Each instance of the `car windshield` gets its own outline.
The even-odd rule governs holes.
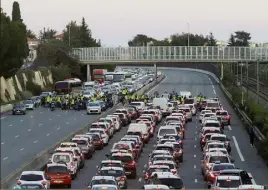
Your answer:
[[[102,130],[90,130],[91,133],[97,133],[104,134],[104,131]]]
[[[87,145],[87,141],[86,140],[82,140],[74,139],[76,140],[72,140],[72,142],[77,143],[79,145]]]
[[[91,107],[96,106],[100,106],[100,103],[94,102],[90,102],[89,101],[88,106],[93,106]]]
[[[43,186],[44,185],[36,184],[24,184],[20,185],[20,188],[23,189],[44,189]]]
[[[237,172],[224,172],[219,174],[221,175],[219,176],[239,176],[241,175]]]
[[[132,162],[133,160],[134,159],[130,156],[115,156],[115,155],[111,157],[111,160],[118,160],[124,162]]]
[[[133,132],[129,131],[131,132],[127,132],[127,135],[136,135],[141,137],[142,136],[141,132]]]
[[[215,102],[211,103],[213,102],[208,102],[207,105],[207,107],[216,107],[214,108],[219,107],[219,103],[217,102],[213,103]]]
[[[101,168],[106,167],[121,167],[123,166],[119,163],[110,162],[106,163],[102,163],[101,165]]]
[[[99,128],[106,129],[106,126],[102,124],[93,124],[92,123],[91,128]]]
[[[166,161],[173,161],[173,158],[171,157],[166,157],[162,156],[164,157],[155,157],[154,156],[153,161],[165,160]]]
[[[90,134],[90,136],[91,136],[93,141],[98,141],[100,139],[99,135],[94,134]]]
[[[213,148],[225,148],[223,144],[209,144],[208,147],[208,149]]]
[[[147,171],[150,175],[151,174],[154,172],[170,172],[170,169],[166,168],[151,168]]]
[[[223,179],[225,180],[217,180],[216,186],[222,188],[238,188],[241,184],[240,180],[229,180]]]
[[[129,107],[126,109],[130,112],[134,112],[136,110],[134,108],[130,107]]]
[[[32,100],[26,100],[22,103],[27,104],[32,104],[33,103]]]
[[[106,184],[117,185],[116,182],[117,181],[106,179],[95,179],[97,180],[92,180],[91,182],[91,186],[96,185],[102,184]]]
[[[34,174],[27,174],[25,175],[21,175],[20,180],[23,181],[42,181],[43,180],[43,176],[42,175]]]
[[[229,159],[225,156],[212,156],[209,161],[209,163],[213,163],[217,162],[224,163],[229,163]]]
[[[141,106],[141,103],[135,102],[131,102],[130,105],[137,106]]]
[[[121,150],[121,149],[125,150],[129,150],[130,148],[130,146],[126,144],[116,144],[113,148],[113,149],[117,149]]]
[[[204,134],[205,135],[209,133],[220,133],[220,131],[218,130],[213,130],[215,129],[211,130],[208,130],[204,131],[203,135]]]
[[[167,150],[171,152],[173,151],[173,148],[172,147],[164,146],[157,146],[155,150]]]
[[[220,137],[216,136],[218,137],[211,137],[211,140],[222,141],[226,141],[226,138],[224,137]]]
[[[228,114],[227,112],[217,112],[216,115],[225,116],[229,115]]]
[[[83,95],[89,95],[93,94],[93,91],[85,91],[84,90]]]
[[[69,163],[70,161],[70,156],[68,155],[55,155],[53,158],[53,162],[56,163],[60,162],[61,161],[66,162],[64,163]]]
[[[212,171],[219,171],[229,169],[235,169],[234,165],[227,165],[221,164],[219,165],[214,165],[212,169]]]
[[[166,128],[168,129],[160,129],[159,134],[160,136],[164,136],[166,134],[176,134],[176,131],[172,128],[170,129]]]
[[[68,171],[67,167],[63,166],[51,166],[47,168],[49,174],[50,173],[68,173]]]
[[[112,176],[116,177],[123,176],[123,171],[121,170],[116,170],[111,169],[107,170],[101,170],[100,175],[103,176]]]
[[[216,122],[209,122],[205,124],[205,127],[220,127],[220,124]]]
[[[154,164],[156,165],[162,165],[170,167],[168,168],[171,169],[175,169],[175,168],[174,164],[170,163],[166,163],[165,162],[161,163]]]
[[[24,104],[16,104],[15,103],[14,108],[24,108]]]
[[[171,189],[171,188],[174,189],[182,189],[184,185],[183,184],[182,180],[178,178],[159,178],[159,179],[161,182],[161,184],[166,185]]]

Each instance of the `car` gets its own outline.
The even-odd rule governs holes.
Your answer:
[[[96,113],[99,114],[102,112],[101,104],[98,102],[88,102],[87,107],[87,115]]]
[[[25,115],[26,113],[26,106],[22,103],[18,103],[13,105],[12,114],[15,115],[20,114]]]
[[[93,176],[90,182],[91,183],[86,183],[86,187],[87,185],[88,189],[92,189],[93,186],[98,185],[113,185],[117,186],[117,182],[114,176]]]
[[[104,146],[107,146],[109,142],[110,137],[109,136],[109,135],[106,130],[107,129],[99,128],[90,128],[89,131],[89,133],[100,133],[101,135],[101,136]]]
[[[231,124],[231,117],[229,113],[225,110],[221,110],[216,112],[216,116],[220,116],[223,120],[223,123],[229,125]]]
[[[170,188],[166,185],[162,185],[158,184],[160,185],[151,184],[147,184],[143,186],[142,189],[147,190],[158,190],[156,189],[163,190],[169,190]]]
[[[91,190],[119,190],[118,186],[117,185],[103,184],[98,184],[100,185],[95,185],[91,187]]]
[[[33,101],[34,105],[34,107],[39,107],[40,106],[41,100],[40,96],[34,96],[30,98],[29,99]]]
[[[171,143],[169,144],[173,144],[174,148],[173,156],[175,160],[175,162],[179,163],[178,162],[182,163],[183,161],[183,153],[184,153],[183,151],[182,144],[178,142],[166,142],[167,144]]]
[[[229,154],[231,153],[231,149],[230,140],[226,135],[222,134],[213,134],[212,136],[211,134],[210,140],[215,141],[219,141],[224,143]]]
[[[214,184],[210,185],[212,186],[209,185],[209,189],[211,186],[214,190],[214,188],[219,190],[224,189],[238,189],[240,185],[242,185],[241,179],[240,176],[217,176],[215,180]]]
[[[44,171],[23,171],[18,179],[17,184],[18,185],[20,185],[32,183],[36,184],[43,185],[45,189],[51,188],[50,187],[50,178],[47,177]]]
[[[168,167],[170,166],[164,165],[150,165],[147,169],[143,171],[144,175],[145,183],[148,183],[149,178],[150,179],[153,172],[171,172],[170,168]]]
[[[199,116],[199,122],[202,122],[202,120],[205,114],[208,113],[212,113],[212,111],[210,110],[202,110]]]
[[[152,162],[152,165],[164,165],[168,166],[171,171],[172,174],[177,175],[177,166],[175,162],[174,161],[166,160],[162,161],[164,160],[160,160]]]
[[[99,150],[103,149],[104,145],[103,141],[101,137],[101,134],[99,133],[87,133],[85,134],[91,136],[93,145],[94,145],[95,149],[95,150]]]
[[[75,137],[71,139],[71,142],[74,142],[78,144],[79,148],[80,148],[82,153],[84,156],[84,157],[88,159],[92,157],[95,151],[95,148],[93,144],[91,139],[89,139],[84,136],[79,137],[77,134]]]
[[[46,170],[46,174],[50,179],[50,187],[55,186],[67,186],[67,188],[71,188],[72,182],[71,176],[68,170],[67,164],[65,163],[61,164],[57,163],[53,163],[51,164],[47,164]]]
[[[100,176],[112,176],[116,179],[118,186],[122,189],[127,189],[127,177],[126,177],[124,169],[120,167],[102,167],[100,170]]]

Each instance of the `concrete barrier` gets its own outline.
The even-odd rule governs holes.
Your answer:
[[[51,152],[56,148],[56,145],[61,143],[62,142],[70,141],[70,140],[74,135],[79,134],[86,133],[91,123],[89,123],[78,130],[72,133],[58,141],[56,144],[41,152],[37,155],[29,162],[24,165],[20,168],[16,170],[12,173],[6,177],[1,180],[1,189],[8,189],[13,187],[16,182],[17,179],[23,171],[32,170],[40,170],[40,168],[44,168],[44,167],[48,161],[48,160],[51,156]],[[161,75],[157,80],[155,80],[147,85],[138,90],[135,94],[142,94],[146,92],[164,80],[165,76]],[[105,115],[109,115],[109,114],[114,112],[118,108],[122,107],[122,104],[118,103],[120,104],[117,104],[112,108],[105,112],[104,112],[98,116],[97,120]]]
[[[11,104],[8,104],[0,106],[0,113],[4,113],[12,110],[13,109],[13,105]]]

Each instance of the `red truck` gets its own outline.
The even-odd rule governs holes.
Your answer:
[[[105,80],[105,73],[108,71],[105,69],[94,69],[93,72],[93,78],[94,82],[95,80],[99,82],[99,83],[103,83]]]

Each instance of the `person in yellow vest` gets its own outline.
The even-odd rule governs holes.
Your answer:
[[[145,104],[147,103],[147,99],[145,97],[143,100]]]
[[[181,104],[184,104],[184,97],[181,97]]]

